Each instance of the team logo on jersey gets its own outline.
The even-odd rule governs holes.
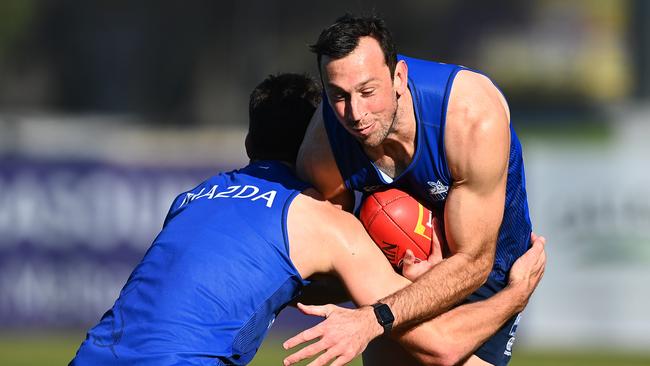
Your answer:
[[[449,187],[445,185],[439,180],[435,181],[437,182],[428,181],[427,183],[430,187],[428,191],[434,200],[438,201],[442,201],[446,199]]]

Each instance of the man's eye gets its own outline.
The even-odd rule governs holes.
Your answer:
[[[361,95],[364,97],[368,97],[373,95],[375,91],[374,89],[367,89],[369,90],[365,90],[361,91]]]

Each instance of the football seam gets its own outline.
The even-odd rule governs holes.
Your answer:
[[[384,210],[384,206],[378,201],[376,197],[372,196],[370,196],[366,199],[372,198],[380,207],[380,210],[376,210],[374,214],[369,218],[368,223],[368,228],[371,227],[379,212],[385,212]]]
[[[383,210],[383,206],[382,209],[382,210],[395,226],[400,229],[400,230],[411,242],[413,244],[418,248],[421,250],[423,250],[417,244],[408,234],[397,222],[389,213]]]
[[[399,191],[404,194],[402,196],[392,198],[384,203],[380,202],[375,195],[371,195],[367,198],[365,199],[369,199],[372,198],[378,205],[380,209],[380,210],[378,210],[369,218],[368,222],[368,226],[371,226],[374,221],[379,213],[380,211],[383,212],[387,212],[383,209],[390,204],[400,199],[406,198],[410,197],[406,193]]]
[[[404,193],[402,196],[392,198],[385,203],[382,207],[388,206],[389,204],[394,202],[400,199],[406,198],[410,197],[408,195]],[[381,204],[377,199],[377,201],[381,206]],[[376,199],[374,196],[372,197]]]
[[[386,201],[382,204],[374,195],[370,195],[367,199],[371,198],[378,204],[379,208],[369,219],[367,224],[368,228],[368,231],[380,213],[384,213],[387,218],[399,229],[410,242],[422,252],[424,253],[424,249],[419,246],[417,242],[410,237],[410,236],[385,209],[388,206],[392,203],[398,200],[409,197],[410,196],[402,191],[403,195],[396,197],[391,198],[391,199]],[[429,243],[429,254],[431,254],[433,247],[433,243],[431,240]]]

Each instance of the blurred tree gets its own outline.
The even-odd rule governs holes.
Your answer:
[[[67,111],[90,111],[104,113],[137,113],[154,118],[159,121],[192,121],[191,109],[193,74],[202,46],[208,35],[208,10],[213,7],[212,2],[205,0],[189,0],[184,2],[147,0],[136,1],[120,0],[85,1],[81,0],[51,0],[42,5],[40,26],[38,34],[55,81],[56,106]]]
[[[631,13],[632,17],[629,29],[630,48],[634,56],[634,63],[636,78],[635,91],[635,95],[640,98],[648,100],[650,97],[650,8],[650,2],[643,0],[633,0]]]

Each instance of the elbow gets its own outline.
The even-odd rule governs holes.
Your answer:
[[[482,285],[487,281],[492,270],[494,265],[495,257],[495,251],[489,251],[483,253],[479,255],[474,259],[476,271],[476,277],[480,287]]]
[[[465,360],[467,356],[460,347],[452,347],[445,351],[443,359],[444,365],[448,365],[450,366],[462,364]]]
[[[478,282],[482,285],[487,281],[492,270],[493,264],[493,260],[481,260],[483,261],[479,261],[479,263],[477,266],[477,276]]]
[[[425,365],[448,366],[452,366],[460,364],[464,359],[464,355],[461,350],[461,349],[450,344],[445,345],[444,342],[440,342],[436,349],[431,349],[424,352],[419,352],[414,355],[418,361]]]
[[[403,344],[418,361],[425,365],[450,366],[459,364],[467,358],[467,353],[471,351],[464,345],[456,341],[438,329],[428,332],[429,335],[424,342],[408,342]]]
[[[485,255],[472,256],[464,254],[464,258],[466,262],[464,267],[468,269],[468,277],[473,286],[477,288],[484,284],[487,280],[492,270],[493,265],[494,261],[494,255],[490,255],[484,254]]]

